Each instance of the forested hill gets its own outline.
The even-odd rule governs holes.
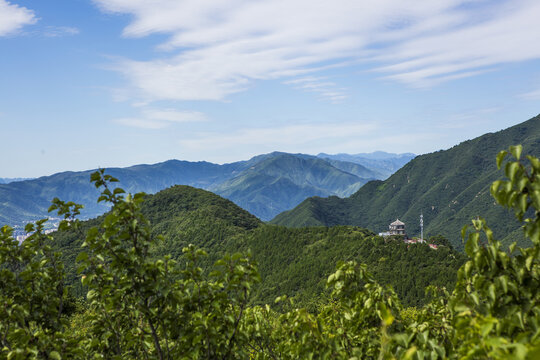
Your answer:
[[[138,165],[126,168],[108,168],[106,172],[120,179],[124,188],[131,192],[155,193],[173,185],[188,185],[212,191],[226,197],[262,219],[269,220],[279,213],[292,208],[308,197],[317,195],[322,196],[349,196],[368,180],[384,178],[383,174],[358,164],[344,161],[319,159],[315,156],[274,152],[254,157],[250,160],[221,165],[205,162],[193,162],[173,160],[151,165]],[[0,184],[0,224],[19,225],[45,217],[51,200],[56,197],[85,205],[82,215],[87,218],[98,216],[108,209],[102,205],[97,205],[94,200],[97,195],[95,188],[89,182],[90,170],[81,172],[65,172],[30,180],[13,182],[8,184]]]
[[[420,235],[419,216],[423,212],[425,233],[429,235],[442,234],[450,239],[457,248],[462,247],[458,231],[473,218],[477,216],[485,217],[497,237],[509,241],[522,235],[512,214],[507,210],[495,205],[489,189],[492,182],[500,176],[496,169],[495,157],[500,150],[516,144],[523,144],[524,152],[538,156],[540,152],[540,115],[527,121],[507,129],[494,133],[489,133],[472,140],[466,141],[450,149],[416,157],[385,181],[373,181],[366,184],[357,192],[344,200],[336,197],[323,198],[313,197],[306,200],[292,210],[282,213],[272,220],[272,223],[293,227],[325,225],[355,225],[369,228],[376,232],[386,231],[389,223],[398,218],[406,223],[408,234],[412,236]]]
[[[163,241],[156,241],[154,249],[155,255],[171,255],[177,259],[182,253],[182,248],[192,243],[203,249],[211,250],[212,256],[209,260],[209,264],[221,254],[227,240],[260,226],[262,222],[250,213],[242,209],[230,201],[208,191],[187,186],[178,185],[161,191],[153,195],[148,195],[142,205],[141,211],[150,222],[152,235],[156,238],[160,235],[164,237]],[[63,261],[66,265],[69,282],[78,286],[75,259],[80,251],[83,240],[80,233],[85,233],[92,227],[99,226],[105,218],[106,214],[97,218],[81,222],[81,230],[68,232],[54,232],[54,247],[62,252]]]
[[[156,241],[153,250],[153,256],[169,255],[178,260],[185,246],[192,244],[207,251],[209,255],[200,265],[205,269],[226,253],[250,252],[259,265],[262,282],[256,289],[255,302],[272,303],[277,296],[286,295],[294,297],[302,304],[314,304],[324,296],[326,278],[335,270],[337,262],[344,260],[353,260],[368,264],[370,269],[381,282],[392,285],[406,304],[420,304],[424,302],[425,287],[430,284],[452,288],[456,279],[456,271],[465,258],[445,245],[434,251],[426,245],[409,246],[400,241],[387,242],[366,229],[346,226],[329,228],[325,227],[294,229],[265,224],[233,203],[210,192],[186,186],[175,186],[155,194],[147,196],[140,210],[150,222],[150,230],[153,237],[163,236],[163,241]],[[58,232],[53,234],[55,248],[60,251],[68,274],[67,282],[73,286],[78,294],[83,293],[76,271],[77,265],[75,260],[81,249],[82,240],[81,233],[86,233],[90,227],[103,223],[104,216],[95,219],[82,222],[80,232]]]
[[[262,304],[273,303],[276,296],[285,295],[295,298],[297,303],[310,307],[318,303],[324,296],[326,280],[340,261],[353,260],[367,265],[369,270],[380,283],[391,285],[405,305],[410,306],[422,305],[425,300],[425,289],[429,285],[453,289],[456,279],[457,270],[465,261],[464,255],[446,246],[439,246],[438,250],[433,250],[426,244],[408,245],[399,240],[385,240],[366,229],[349,226],[299,228],[293,229],[279,226],[263,225],[229,242],[226,248],[229,252],[241,250],[250,251],[258,264],[262,279],[262,283],[255,293],[255,302]]]

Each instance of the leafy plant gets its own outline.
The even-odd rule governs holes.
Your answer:
[[[69,333],[69,323],[65,315],[68,294],[63,282],[63,265],[59,258],[59,254],[54,252],[49,244],[51,237],[43,233],[43,225],[46,220],[41,220],[26,226],[26,231],[34,233],[20,244],[13,237],[13,230],[5,225],[0,230],[0,358],[15,359],[59,359],[63,356],[69,357],[82,356],[82,351],[78,346],[78,340]]]

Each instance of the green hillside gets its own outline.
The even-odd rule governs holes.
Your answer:
[[[276,297],[284,294],[294,298],[302,304],[312,305],[323,298],[326,278],[333,272],[338,261],[345,260],[355,260],[369,265],[370,269],[380,281],[392,285],[406,304],[421,304],[424,300],[424,288],[430,284],[453,287],[456,271],[463,261],[461,254],[443,246],[436,251],[425,245],[408,247],[400,241],[386,242],[368,230],[350,226],[293,229],[265,224],[233,203],[210,192],[186,186],[175,186],[153,195],[148,195],[142,205],[142,212],[149,221],[153,238],[163,235],[163,240],[155,243],[152,256],[170,255],[176,259],[180,259],[184,247],[191,243],[207,251],[209,255],[201,264],[205,269],[226,253],[249,251],[258,263],[263,282],[257,287],[253,301],[259,303],[272,303]],[[76,271],[77,265],[75,259],[81,250],[82,234],[103,222],[104,216],[81,223],[80,232],[59,232],[54,234],[55,248],[63,253],[63,258],[68,274],[68,282],[78,295],[83,293]]]
[[[275,155],[262,160],[240,174],[216,186],[209,188],[214,192],[231,200],[243,208],[265,220],[270,220],[281,212],[294,207],[308,197],[313,196],[325,196],[336,195],[344,197],[353,193],[376,174],[358,164],[336,161],[327,161],[311,156],[281,153],[274,153]]]
[[[231,238],[244,233],[261,225],[261,221],[235,204],[208,191],[186,186],[175,186],[164,190],[154,195],[148,195],[142,206],[142,211],[145,217],[150,221],[152,234],[156,237],[163,234],[164,240],[155,244],[154,255],[171,255],[176,258],[180,256],[184,247],[192,243],[210,252],[212,256],[208,259],[208,265],[221,254],[226,241]],[[66,265],[69,283],[79,286],[76,270],[76,259],[83,241],[81,234],[85,233],[92,227],[98,226],[103,222],[105,214],[97,218],[81,222],[81,229],[77,232],[58,232],[54,233],[55,248],[61,251],[63,255],[63,261]]]
[[[486,134],[472,140],[466,141],[450,149],[416,157],[385,181],[373,181],[368,183],[349,198],[341,199],[335,197],[323,198],[309,198],[294,209],[280,214],[271,223],[294,227],[324,225],[355,225],[369,228],[378,232],[387,230],[388,224],[397,218],[405,222],[409,236],[416,236],[420,234],[419,217],[423,212],[426,235],[442,234],[450,239],[456,248],[462,248],[459,232],[462,226],[478,215],[484,216],[498,238],[510,240],[518,226],[514,218],[510,212],[495,205],[488,188],[499,175],[496,170],[495,157],[499,150],[515,144],[523,144],[524,152],[538,156],[540,149],[540,115],[525,122],[499,132]]]
[[[293,297],[302,304],[312,305],[321,300],[321,295],[324,291],[327,277],[333,272],[338,262],[351,260],[367,264],[368,268],[379,282],[392,286],[404,304],[411,306],[423,304],[425,296],[425,288],[429,285],[443,286],[453,289],[457,270],[464,263],[464,256],[450,248],[442,246],[436,251],[423,244],[409,246],[398,239],[387,241],[366,229],[348,226],[299,228],[295,229],[278,226],[264,225],[248,233],[237,241],[229,243],[228,250],[250,250],[258,264],[262,279],[262,286],[257,289],[254,300],[258,303],[272,303],[276,296],[282,294]]]

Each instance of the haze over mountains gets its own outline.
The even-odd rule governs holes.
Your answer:
[[[398,218],[406,223],[408,235],[413,236],[420,236],[419,216],[423,213],[425,229],[423,234],[434,235],[441,234],[450,239],[455,247],[462,248],[460,229],[478,215],[486,218],[496,237],[508,243],[512,240],[522,238],[522,232],[511,212],[496,205],[490,194],[490,186],[493,181],[502,177],[502,172],[497,170],[495,160],[496,154],[512,145],[523,144],[524,154],[540,155],[540,115],[525,122],[495,133],[490,133],[462,143],[449,149],[419,156],[409,162],[385,181],[373,181],[368,183],[351,196],[344,199],[333,197],[326,198],[314,197],[307,199],[295,208],[277,216],[272,223],[293,227],[314,226],[354,225],[365,227],[377,232],[387,230],[389,223]]]
[[[13,182],[28,180],[31,180],[28,178],[0,178],[0,184],[5,184]]]
[[[313,196],[349,196],[369,180],[386,178],[386,173],[382,169],[393,159],[403,159],[404,154],[389,154],[379,162],[375,161],[370,165],[362,165],[361,162],[371,160],[358,155],[350,155],[352,161],[346,161],[301,154],[292,154],[275,152],[254,157],[250,160],[221,165],[205,162],[193,162],[173,160],[151,165],[138,165],[126,168],[109,168],[106,172],[120,179],[122,188],[130,192],[145,192],[151,194],[177,184],[194,186],[212,191],[229,199],[263,220],[270,220],[278,214],[295,206],[308,197]],[[18,225],[47,216],[47,210],[52,199],[56,197],[86,205],[81,215],[86,218],[96,217],[106,211],[107,207],[96,203],[98,192],[89,182],[90,170],[79,172],[65,172],[29,180],[0,184],[0,223]],[[411,158],[415,155],[405,154]]]
[[[387,178],[417,155],[410,153],[394,154],[381,151],[377,151],[372,153],[346,154],[343,153],[334,155],[323,153],[316,155],[321,158],[342,161],[356,163],[368,168],[381,174],[381,179]]]

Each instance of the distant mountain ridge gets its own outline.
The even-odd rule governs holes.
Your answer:
[[[449,149],[419,156],[409,162],[386,180],[370,181],[349,198],[341,199],[336,197],[322,198],[315,197],[309,198],[292,210],[282,213],[272,220],[272,223],[293,227],[314,226],[353,225],[365,227],[377,232],[387,230],[389,223],[398,218],[406,223],[408,235],[415,236],[420,234],[419,217],[423,212],[425,228],[424,234],[433,235],[441,234],[450,239],[456,248],[461,248],[460,229],[476,216],[484,216],[497,237],[508,242],[520,237],[521,232],[511,212],[495,205],[489,189],[492,182],[504,175],[496,169],[495,158],[500,150],[507,149],[510,145],[523,144],[525,153],[540,156],[540,115],[525,122],[495,133],[489,133],[474,139],[466,141]]]
[[[0,178],[0,184],[7,184],[13,182],[28,180],[32,179],[30,178]]]
[[[412,153],[393,154],[381,151],[376,151],[372,153],[346,154],[338,154],[332,155],[324,153],[316,155],[321,158],[354,163],[359,164],[379,174],[381,180],[385,179],[391,175],[411,160],[417,156]]]
[[[274,152],[256,156],[249,160],[220,165],[208,162],[195,162],[172,160],[150,165],[143,164],[124,168],[107,168],[106,172],[120,180],[124,189],[130,192],[145,192],[151,194],[174,185],[188,185],[212,191],[229,199],[263,220],[269,220],[278,214],[295,206],[309,196],[349,196],[369,180],[383,178],[382,174],[368,167],[355,163],[321,158],[311,155]],[[46,217],[50,201],[55,197],[85,205],[82,215],[86,218],[92,218],[105,212],[108,208],[94,202],[98,191],[89,183],[89,177],[92,170],[79,172],[65,172],[29,180],[0,185],[0,224],[16,225]]]

